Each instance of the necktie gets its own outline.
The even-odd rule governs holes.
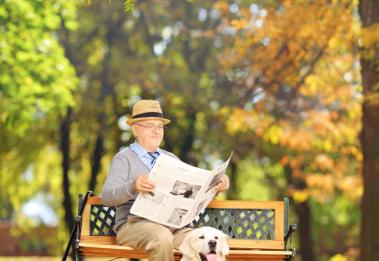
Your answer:
[[[155,163],[158,156],[159,156],[159,152],[148,152],[149,156],[150,154],[151,160],[151,164],[153,167]]]

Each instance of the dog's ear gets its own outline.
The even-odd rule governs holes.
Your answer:
[[[219,239],[220,247],[219,249],[220,251],[219,255],[223,257],[227,256],[229,253],[229,247],[227,241],[228,237],[229,239],[228,235],[227,235],[220,231],[219,235],[220,241]]]
[[[180,246],[179,249],[183,256],[189,259],[195,259],[199,254],[196,248],[196,235],[195,231],[192,231],[188,233],[183,242]],[[183,258],[182,260],[188,260]]]

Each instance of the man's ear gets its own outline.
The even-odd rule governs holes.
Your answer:
[[[136,138],[137,138],[137,134],[136,127],[133,125],[130,126],[130,127],[132,131],[133,136]]]

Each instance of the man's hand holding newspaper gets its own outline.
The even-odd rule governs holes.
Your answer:
[[[139,193],[131,209],[131,213],[171,227],[180,228],[190,223],[204,210],[220,188],[216,186],[228,186],[227,182],[219,183],[221,182],[232,155],[232,153],[226,162],[217,168],[211,171],[192,166],[169,156],[161,155],[155,164],[149,175],[149,180],[156,185],[153,191]]]

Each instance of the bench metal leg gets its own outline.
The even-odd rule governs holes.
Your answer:
[[[73,259],[76,261],[76,257],[78,254],[79,241],[80,233],[81,215],[82,216],[85,206],[87,203],[88,198],[93,195],[93,191],[88,191],[83,201],[79,200],[79,212],[77,217],[76,218],[74,228],[73,228],[68,242],[63,256],[61,261],[66,261],[67,258],[69,254],[71,246],[76,251],[73,255]],[[75,236],[76,238],[75,242],[74,240]]]

